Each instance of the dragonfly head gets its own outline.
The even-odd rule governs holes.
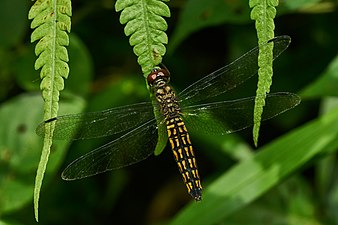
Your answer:
[[[170,80],[170,75],[169,71],[165,68],[164,69],[159,67],[154,67],[156,68],[153,68],[151,73],[148,75],[147,80],[149,86],[155,86],[153,85],[161,86],[167,84]]]

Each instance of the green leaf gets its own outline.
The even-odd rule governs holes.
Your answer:
[[[67,81],[67,91],[74,93],[86,95],[88,93],[91,80],[93,76],[93,62],[87,48],[83,43],[81,39],[75,34],[70,34],[70,40],[68,49],[70,61],[69,64],[70,71],[70,75]],[[32,65],[34,64],[35,56],[30,46],[29,48],[24,48],[18,58],[13,68],[15,72],[16,76],[16,80],[21,87],[27,91],[38,91],[39,87],[37,82],[32,82],[37,80],[38,71],[32,71]]]
[[[28,204],[33,198],[33,180],[35,176],[41,148],[42,148],[42,139],[35,134],[36,125],[42,121],[42,112],[43,102],[40,95],[34,94],[23,94],[5,103],[0,106],[0,122],[5,129],[0,129],[0,215],[16,210]],[[53,149],[54,149],[46,174],[47,179],[53,176],[62,162],[65,152],[69,143],[67,142],[58,142]],[[61,103],[60,111],[63,113],[78,112],[84,108],[84,102],[82,99],[71,97],[65,103]]]
[[[50,150],[52,146],[52,138],[53,132],[55,125],[54,123],[48,123],[45,128],[45,132],[44,141],[43,147],[39,163],[36,174],[34,189],[34,212],[36,221],[38,222],[39,217],[39,203],[40,193],[42,185],[43,180],[47,166],[48,161],[50,153]]]
[[[167,144],[168,140],[167,128],[165,124],[164,122],[163,124],[163,115],[160,114],[160,112],[157,107],[157,103],[153,98],[153,105],[155,117],[158,125],[158,140],[154,151],[154,155],[156,156],[160,155],[165,148]]]
[[[317,225],[321,224],[316,217],[315,204],[309,183],[305,181],[299,176],[293,176],[285,181],[280,185],[273,189],[257,200],[225,219],[226,224],[233,225],[237,224],[246,225],[261,225],[269,221],[269,225],[279,225],[284,224],[291,225],[308,224]]]
[[[42,81],[40,88],[43,92],[43,97],[46,104],[44,118],[48,119],[57,115],[58,108],[57,104],[59,96],[59,91],[64,88],[63,78],[68,78],[69,68],[67,63],[68,61],[68,54],[65,46],[69,45],[69,39],[67,34],[70,30],[71,2],[68,0],[59,0],[49,1],[37,0],[29,12],[29,19],[32,19],[31,28],[35,29],[30,37],[32,42],[39,40],[34,51],[38,57],[35,64],[35,70],[42,69],[40,74]]]
[[[250,0],[249,4],[252,9],[251,14],[251,19],[255,20],[256,30],[257,30],[258,42],[260,46],[258,60],[259,69],[258,72],[258,77],[259,77],[257,86],[256,95],[257,96],[255,100],[254,116],[253,139],[255,144],[257,147],[258,140],[261,117],[265,103],[265,98],[261,96],[264,96],[270,92],[270,87],[272,84],[272,77],[273,71],[272,67],[273,55],[273,44],[267,45],[262,45],[274,37],[274,28],[275,28],[273,19],[275,18],[276,14],[276,10],[275,8],[278,4],[278,0]]]
[[[319,13],[330,12],[334,10],[335,9],[335,5],[333,2],[327,1],[327,2],[319,0],[286,0],[288,1],[283,1],[281,6],[288,9],[289,10],[297,10],[298,12],[315,13]]]
[[[36,121],[37,117],[36,113],[39,112],[39,121],[41,117],[41,109],[39,106],[42,101],[41,97],[30,98],[31,96],[26,96],[24,97],[16,98],[4,103],[0,107],[0,120],[3,129],[0,132],[0,215],[18,208],[21,207],[29,201],[31,201],[33,185],[34,170],[36,169],[36,161],[34,161],[35,152],[40,148],[38,139],[34,133],[35,127],[34,121]],[[19,182],[18,177],[23,179]],[[37,98],[40,102],[36,102]]]
[[[326,96],[338,96],[338,88],[337,90],[338,82],[338,73],[337,75],[338,67],[338,54],[331,62],[324,73],[319,76],[319,78],[303,89],[301,92],[302,97],[309,98],[316,98]]]
[[[317,155],[336,150],[338,146],[337,138],[338,132],[338,107],[334,110],[319,118],[308,123],[303,126],[292,131],[260,149],[260,150],[255,156],[240,163],[224,174],[206,188],[203,200],[199,203],[192,203],[182,210],[170,224],[173,225],[182,224],[206,225],[219,223],[223,219],[254,200],[271,188],[281,182],[287,177],[299,170],[303,165],[307,164]]]
[[[35,70],[41,69],[40,76],[42,80],[40,87],[42,91],[42,96],[45,102],[44,109],[44,120],[46,120],[57,116],[59,96],[59,92],[64,88],[64,79],[68,77],[69,72],[68,61],[68,54],[65,46],[68,46],[69,40],[67,32],[70,32],[71,22],[70,18],[71,14],[71,0],[37,0],[31,8],[29,12],[28,18],[32,19],[31,28],[34,29],[31,36],[31,42],[38,41],[35,49],[35,53],[38,57],[35,63]],[[34,190],[34,204],[36,221],[38,218],[38,203],[43,177],[47,164],[51,146],[52,145],[53,123],[46,125],[44,141],[44,146],[42,151],[41,158],[37,172],[36,183]]]
[[[162,61],[162,57],[166,51],[164,44],[168,44],[168,38],[165,32],[167,28],[167,22],[161,17],[170,17],[170,11],[167,5],[162,0],[117,0],[115,6],[116,12],[122,11],[120,17],[120,24],[126,24],[124,31],[126,35],[130,37],[129,41],[131,46],[134,46],[133,50],[138,57],[138,62],[141,67],[145,77],[150,73],[151,69]]]

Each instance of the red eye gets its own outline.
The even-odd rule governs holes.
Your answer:
[[[156,79],[161,78],[166,80],[167,81],[168,81],[170,76],[167,70],[165,69],[155,69],[148,75],[147,80],[148,84],[151,85],[153,84]]]
[[[155,80],[156,80],[158,71],[156,70],[154,71],[148,75],[147,79],[148,85],[152,85]]]

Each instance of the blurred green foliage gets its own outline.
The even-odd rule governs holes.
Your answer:
[[[275,35],[288,34],[292,39],[291,46],[275,61],[272,91],[288,91],[298,93],[304,98],[300,106],[263,124],[261,130],[259,148],[255,150],[252,146],[250,130],[231,135],[209,137],[197,135],[191,136],[196,150],[205,193],[204,201],[198,203],[192,202],[185,189],[170,151],[124,169],[73,182],[64,182],[60,177],[61,172],[69,162],[111,139],[72,142],[55,142],[42,191],[40,206],[40,224],[201,224],[255,225],[260,224],[338,224],[338,189],[336,152],[338,145],[337,108],[338,72],[337,68],[338,38],[338,23],[337,0],[283,0],[277,8]],[[42,99],[39,92],[39,72],[34,70],[34,44],[30,43],[30,30],[27,15],[31,3],[23,0],[0,0],[0,7],[0,122],[0,224],[35,224],[32,203],[34,177],[43,140],[35,135],[34,129],[42,119]],[[116,106],[149,100],[141,69],[119,22],[119,14],[114,11],[114,2],[109,0],[73,0],[72,32],[70,36],[69,56],[70,76],[65,82],[65,89],[61,94],[60,115],[85,111],[101,110]],[[174,87],[180,90],[209,73],[230,62],[257,45],[256,33],[247,1],[241,0],[226,1],[214,0],[209,1],[188,0],[168,2],[172,17],[167,19],[169,43],[167,47],[168,52],[163,61],[170,70]],[[252,80],[221,98],[226,99],[253,96],[257,80]]]

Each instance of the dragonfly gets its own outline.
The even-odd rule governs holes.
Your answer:
[[[253,113],[255,97],[249,97],[235,100],[201,103],[210,98],[218,96],[236,87],[256,74],[258,70],[258,59],[259,47],[255,47],[233,62],[200,79],[186,88],[177,95],[169,83],[170,79],[170,72],[164,67],[158,66],[154,68],[147,78],[152,101],[117,107],[97,112],[92,112],[59,116],[45,121],[39,124],[36,130],[38,135],[43,136],[46,123],[55,123],[54,139],[62,139],[75,140],[104,137],[121,134],[118,138],[97,148],[78,158],[66,167],[61,176],[65,180],[76,180],[128,166],[143,160],[153,154],[158,155],[166,147],[168,140],[184,182],[189,194],[198,202],[202,197],[202,189],[195,156],[188,131],[217,135],[232,133],[253,125]],[[262,117],[262,120],[270,119],[300,104],[300,97],[296,94],[285,92],[266,94],[266,103]],[[280,36],[268,41],[265,45],[273,43],[273,59],[277,58],[289,45],[291,39],[287,36]]]

